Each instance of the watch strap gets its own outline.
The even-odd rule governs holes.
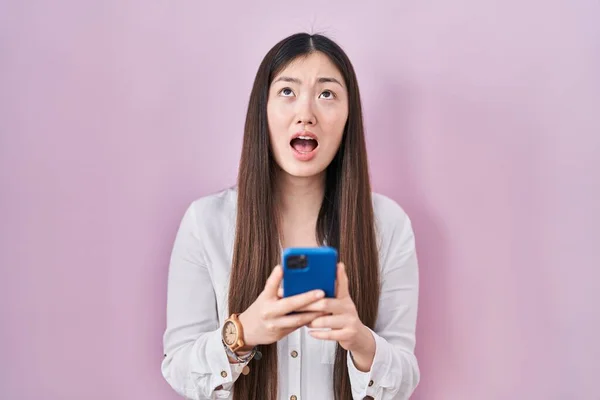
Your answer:
[[[257,351],[255,346],[248,354],[241,356],[236,353],[230,349],[224,341],[222,341],[226,352],[229,357],[241,363],[246,363],[250,361],[255,356]]]

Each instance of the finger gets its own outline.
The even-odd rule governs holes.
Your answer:
[[[280,298],[283,298],[283,288],[280,287],[277,292],[277,296]]]
[[[277,297],[277,291],[281,283],[283,274],[281,268],[278,264],[273,270],[267,280],[263,292],[264,294],[270,297]]]
[[[275,302],[275,315],[285,315],[293,311],[297,311],[316,301],[323,298],[325,294],[322,290],[313,290],[311,291],[281,299]],[[318,309],[313,311],[319,311]]]
[[[348,323],[349,319],[347,315],[341,314],[336,315],[326,315],[316,318],[310,322],[309,327],[312,328],[320,328],[341,329],[345,327]]]
[[[339,262],[337,268],[336,291],[336,298],[342,298],[349,297],[349,283],[346,271],[345,264],[341,262]]]
[[[343,303],[340,299],[332,298],[325,298],[320,300],[313,303],[307,305],[301,308],[297,309],[297,311],[319,311],[328,314],[342,314],[344,310]]]
[[[291,315],[282,316],[274,320],[275,325],[280,328],[285,329],[295,329],[308,324],[314,320],[322,315],[322,313],[316,312],[308,312],[304,313],[299,313]]]
[[[322,331],[314,330],[310,330],[309,333],[313,338],[324,340],[340,341],[344,341],[348,339],[348,333],[343,329],[334,329],[336,330]]]

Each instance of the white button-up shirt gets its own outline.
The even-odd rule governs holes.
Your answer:
[[[164,334],[164,357],[161,365],[163,376],[176,392],[189,399],[231,399],[234,382],[239,378],[244,364],[230,364],[221,339],[221,326],[228,317],[228,289],[235,230],[237,191],[233,188],[195,200],[186,210],[176,236],[169,267],[167,303],[167,325]],[[418,270],[414,236],[409,218],[399,205],[385,196],[373,193],[373,201],[381,274],[381,292],[377,322],[372,332],[377,349],[370,371],[362,372],[356,369],[350,356],[346,358],[354,400],[370,396],[377,400],[408,399],[418,383],[420,375],[417,360],[414,354],[418,295]],[[303,326],[278,342],[278,391],[280,399],[315,400],[333,400],[333,372],[336,342],[314,339]]]

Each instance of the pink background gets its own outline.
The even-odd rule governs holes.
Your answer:
[[[374,188],[401,202],[414,221],[421,261],[422,284],[417,347],[423,378],[414,399],[600,399],[597,388],[600,353],[600,292],[597,251],[600,246],[600,4],[595,1],[383,1],[367,6],[367,2],[235,2],[235,12],[228,10],[232,2],[166,1],[14,1],[0,3],[0,341],[3,361],[0,367],[0,399],[90,400],[123,399],[163,400],[178,398],[160,375],[165,308],[167,265],[173,237],[185,207],[191,200],[235,183],[245,109],[257,65],[270,46],[288,34],[304,30],[325,32],[345,47],[355,65],[362,89]]]

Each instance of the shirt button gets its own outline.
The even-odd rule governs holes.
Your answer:
[[[228,377],[227,376],[227,372],[225,371],[221,371],[221,376],[224,378]]]
[[[373,380],[370,380],[368,384],[369,387],[373,386],[374,383]]]
[[[291,356],[292,358],[296,358],[298,356],[298,352],[294,350],[294,351],[291,352]]]
[[[290,400],[297,400],[297,396],[296,395],[292,395],[291,397],[290,395]]]

